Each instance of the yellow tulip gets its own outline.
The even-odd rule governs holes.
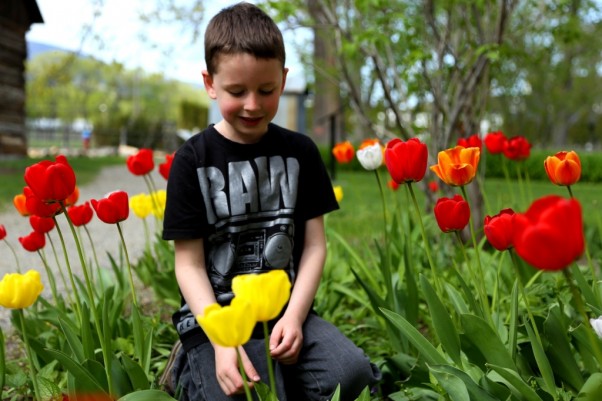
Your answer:
[[[165,190],[161,190],[151,193],[154,199],[152,203],[152,209],[151,211],[154,216],[160,219],[164,218],[164,212],[166,203],[166,199],[167,195]]]
[[[5,274],[0,284],[0,305],[7,308],[14,309],[22,309],[31,306],[37,299],[44,287],[42,283],[39,272],[30,269],[27,273],[23,274],[15,273]]]
[[[257,322],[254,309],[248,301],[239,299],[235,297],[229,306],[222,306],[216,303],[210,305],[205,308],[203,315],[196,315],[197,321],[211,342],[224,347],[237,347],[242,345],[249,341],[253,330]]]
[[[334,186],[333,189],[337,202],[341,202],[343,198],[343,188],[340,186]]]
[[[150,196],[141,192],[140,194],[136,195],[130,197],[129,204],[130,208],[134,213],[138,217],[142,219],[146,218],[150,214],[152,210],[152,204]]]
[[[232,290],[235,295],[235,299],[239,298],[247,300],[251,303],[256,315],[256,320],[260,322],[265,322],[273,319],[277,317],[290,298],[291,283],[285,270],[277,270],[272,270],[266,273],[258,274],[247,274],[235,276],[232,282]]]
[[[462,186],[471,182],[476,175],[478,165],[480,158],[480,149],[477,147],[464,148],[463,146],[456,146],[456,147],[445,150],[438,153],[438,164],[431,166],[430,169],[445,183],[452,186]]]

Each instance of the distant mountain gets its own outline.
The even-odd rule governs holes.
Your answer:
[[[66,52],[70,52],[69,50],[52,45],[31,41],[27,41],[27,56],[28,60],[35,57],[40,54],[47,52],[55,51]]]

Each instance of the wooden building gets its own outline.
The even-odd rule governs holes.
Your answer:
[[[8,155],[23,156],[27,155],[27,141],[25,127],[25,61],[27,57],[26,34],[33,23],[42,23],[43,19],[38,6],[35,0],[0,0],[0,158]]]

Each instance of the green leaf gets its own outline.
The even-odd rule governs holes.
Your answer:
[[[402,332],[420,353],[427,363],[433,365],[440,365],[447,364],[447,362],[443,355],[411,324],[403,317],[387,309],[381,308],[382,312],[388,320]]]
[[[367,385],[355,401],[369,401],[371,400],[370,393],[370,389]]]
[[[118,401],[150,401],[148,400],[157,401],[177,401],[166,393],[162,391],[152,389],[154,390],[147,390],[137,391],[126,395],[118,399]]]
[[[36,378],[40,392],[39,396],[43,400],[52,400],[61,399],[62,394],[61,390],[55,382],[45,377],[38,375]]]
[[[123,366],[128,376],[134,390],[142,390],[149,389],[150,385],[148,377],[142,367],[126,355],[122,355]]]
[[[470,395],[470,399],[481,401],[496,401],[498,398],[493,397],[489,392],[475,382],[472,377],[465,372],[455,367],[447,365],[432,366],[434,367],[428,366],[431,372],[435,371],[447,375],[446,377],[452,376],[462,381],[465,387]]]
[[[466,336],[470,341],[481,353],[489,363],[502,366],[515,371],[517,370],[516,366],[510,354],[500,339],[497,333],[480,317],[470,314],[461,315],[462,326]]]
[[[544,380],[545,386],[544,390],[554,397],[556,397],[556,387],[554,379],[554,375],[548,359],[545,353],[540,338],[535,333],[529,321],[525,321],[525,325],[535,358],[538,367]]]
[[[588,303],[600,309],[602,308],[598,299],[595,295],[591,286],[587,282],[581,271],[579,265],[575,264],[570,268],[573,276],[578,285],[578,286],[586,301]]]
[[[517,349],[518,315],[518,277],[514,283],[511,294],[510,317],[508,335],[508,343],[507,347],[512,359],[515,360],[516,356]]]
[[[504,383],[509,387],[514,396],[520,400],[533,401],[543,401],[539,396],[518,374],[515,370],[508,369],[504,367],[490,364],[486,365],[494,370],[488,374],[488,375],[491,380]]]
[[[337,385],[337,387],[335,391],[331,400],[329,401],[339,401],[340,399],[340,385]]]
[[[95,342],[90,323],[90,311],[87,304],[83,304],[81,310],[82,316],[81,321],[82,321],[80,329],[82,346],[83,351],[85,358],[91,360],[95,358]]]
[[[449,313],[444,306],[437,294],[424,275],[420,275],[420,284],[428,305],[435,331],[443,347],[458,366],[462,366],[460,346],[460,339]]]
[[[469,313],[468,307],[465,301],[460,293],[453,285],[448,282],[445,282],[444,285],[446,292],[458,315]]]
[[[596,372],[591,375],[587,380],[581,389],[575,401],[598,401],[602,399],[602,373]]]
[[[257,395],[259,399],[259,401],[278,401],[278,399],[277,394],[274,394],[266,383],[261,382],[258,382],[254,383],[254,388]]]
[[[6,363],[5,342],[5,338],[2,329],[1,325],[0,328],[0,394],[1,396],[1,392],[4,387],[6,375]]]
[[[452,401],[470,401],[469,393],[464,382],[459,378],[443,370],[439,370],[435,367],[432,368],[429,366],[430,371],[437,380],[439,384],[446,392],[450,397]]]
[[[106,389],[102,386],[92,374],[76,361],[63,352],[51,349],[46,349],[46,351],[62,364],[64,368],[72,374],[76,381],[77,385],[77,389],[90,391],[91,392],[106,393]]]
[[[59,316],[59,321],[61,329],[70,348],[76,360],[81,363],[86,359],[84,353],[82,344],[79,338],[75,332],[76,329],[67,321]]]

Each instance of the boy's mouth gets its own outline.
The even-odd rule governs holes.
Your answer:
[[[262,119],[262,117],[241,117],[243,116],[239,117],[243,124],[249,126],[254,126],[260,123]]]

